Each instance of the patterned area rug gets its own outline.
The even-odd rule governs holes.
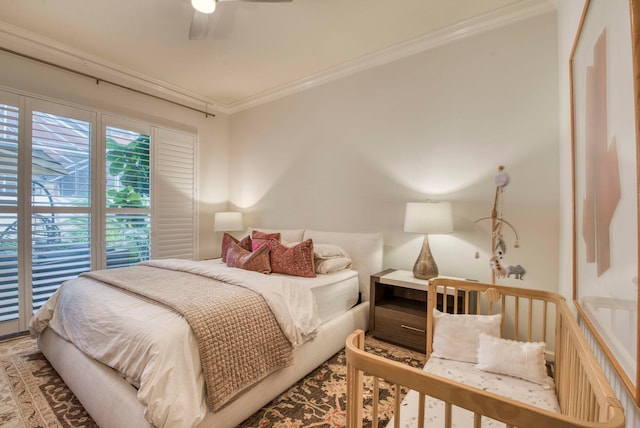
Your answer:
[[[344,351],[341,351],[300,381],[242,423],[239,427],[244,428],[291,428],[314,427],[344,427],[346,423],[346,361]],[[426,361],[424,354],[388,344],[366,335],[364,348],[369,352],[416,367],[423,367]],[[393,386],[381,380],[379,384],[378,427],[385,427],[393,413],[394,393]],[[363,427],[372,427],[371,410],[373,392],[373,377],[365,376]],[[401,392],[403,396],[408,392],[402,387]]]
[[[38,349],[35,340],[24,336],[0,342],[0,426],[13,428],[60,427],[74,427],[97,428],[97,426],[63,382]]]
[[[94,422],[37,348],[35,340],[25,336],[0,341],[0,426],[7,428],[71,427],[98,428]],[[241,424],[242,428],[344,427],[346,419],[345,406],[346,382],[345,355],[341,351]],[[421,368],[426,360],[423,354],[398,347],[367,337],[365,343],[367,351]],[[385,426],[392,413],[393,388],[381,380],[380,385],[380,427]],[[372,379],[365,377],[365,426],[371,426],[370,412]]]

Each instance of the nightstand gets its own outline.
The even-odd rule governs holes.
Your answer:
[[[370,276],[370,307],[369,330],[373,337],[422,352],[426,352],[427,304],[427,297],[428,281],[415,278],[411,271],[389,269]],[[442,292],[438,292],[436,307],[443,311],[443,303],[446,302],[446,312],[453,313],[455,295],[447,293],[445,300]],[[464,307],[464,293],[458,293],[458,312],[462,312]],[[471,295],[470,300],[476,297]]]

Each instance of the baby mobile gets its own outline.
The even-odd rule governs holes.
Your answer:
[[[474,224],[486,220],[491,220],[491,250],[490,265],[492,272],[492,283],[495,283],[496,278],[510,278],[512,274],[515,279],[522,280],[526,271],[521,265],[510,265],[505,268],[501,262],[507,252],[507,246],[505,243],[503,232],[505,225],[512,230],[515,236],[514,248],[519,248],[519,239],[518,234],[514,226],[503,217],[502,206],[503,193],[505,188],[509,183],[509,176],[504,172],[504,168],[502,165],[498,167],[498,173],[494,179],[496,187],[493,206],[491,212],[491,216],[477,219]],[[477,259],[480,253],[476,253]]]

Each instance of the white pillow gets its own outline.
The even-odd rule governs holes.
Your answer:
[[[500,337],[501,314],[491,315],[452,314],[444,313],[434,309],[433,319],[434,323],[434,329],[432,345],[432,352],[431,356],[442,358],[473,363],[477,363],[478,337],[480,333],[486,333],[490,335]]]
[[[479,336],[478,355],[478,363],[476,367],[481,370],[502,374],[530,381],[539,384],[548,385],[550,380],[547,374],[545,359],[545,342],[524,342],[500,338],[481,333]]]
[[[352,260],[352,269],[358,271],[359,288],[361,295],[363,301],[368,301],[370,292],[370,275],[383,270],[383,233],[352,233],[328,232],[305,229],[303,239],[312,239],[315,244],[328,243],[338,245],[348,253]]]
[[[343,248],[337,245],[330,244],[326,244],[314,243],[314,257],[318,259],[326,259],[338,257],[348,257],[348,255]]]
[[[315,259],[315,272],[318,274],[327,274],[336,272],[347,269],[351,267],[352,263],[351,259],[348,257],[334,257],[327,259]]]

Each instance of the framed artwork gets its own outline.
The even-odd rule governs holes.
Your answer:
[[[640,367],[638,363],[638,321],[639,213],[638,198],[639,72],[639,42],[640,0],[587,0],[573,47],[570,64],[571,82],[573,194],[573,298],[579,314],[598,341],[636,403],[640,404]]]

